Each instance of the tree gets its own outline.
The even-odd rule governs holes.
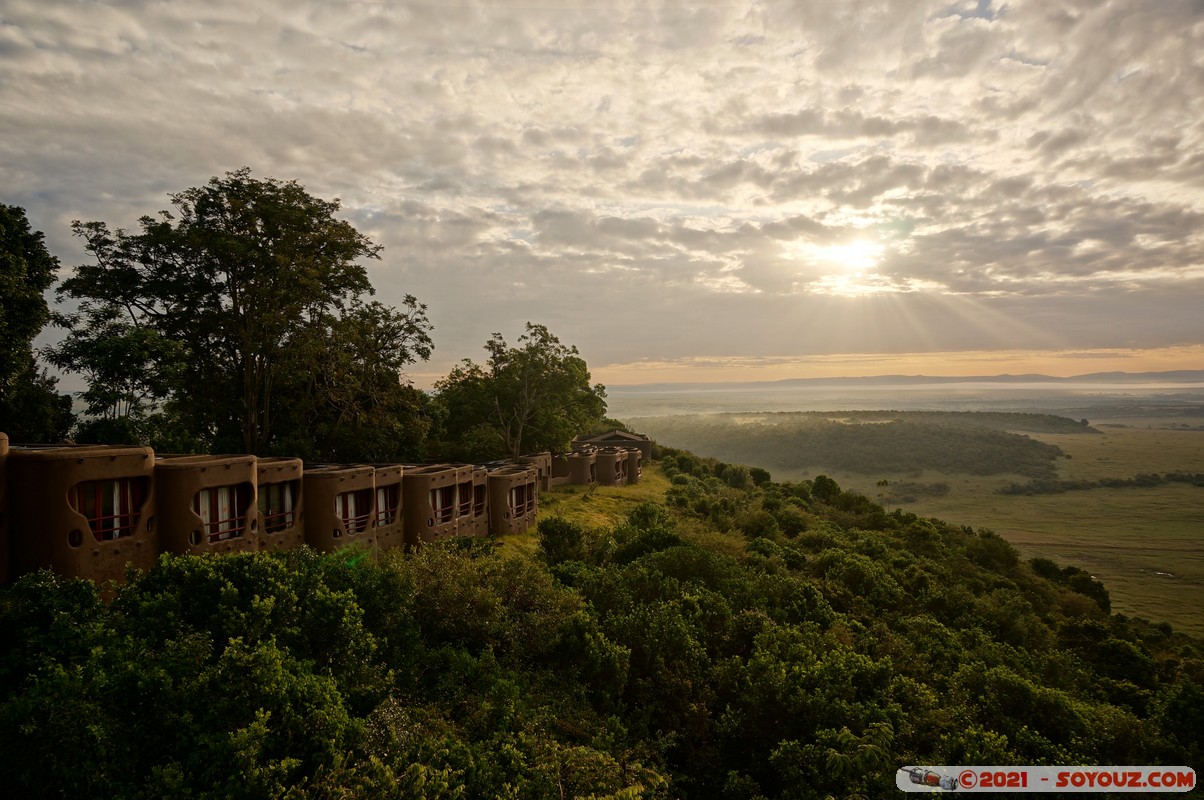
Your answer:
[[[841,494],[841,489],[835,480],[825,475],[819,475],[813,480],[811,488],[811,495],[822,502],[831,503]]]
[[[605,414],[605,388],[600,384],[591,386],[588,368],[575,346],[565,346],[545,326],[527,322],[525,332],[518,340],[518,347],[510,347],[498,332],[484,346],[490,356],[484,368],[466,359],[434,387],[445,416],[445,443],[459,457],[502,456],[517,457],[523,453],[541,450],[565,451],[574,436],[587,430]]]
[[[37,365],[32,348],[33,340],[51,318],[43,293],[54,283],[59,261],[45,248],[43,233],[32,230],[23,208],[0,204],[0,428],[17,441],[56,441],[65,437],[73,421],[70,398],[55,391],[57,381]]]
[[[84,301],[75,313],[56,312],[52,315],[57,325],[72,332],[64,341],[44,349],[44,356],[57,367],[83,374],[89,387],[80,394],[88,417],[76,432],[76,441],[144,441],[147,437],[146,417],[156,403],[170,393],[170,379],[177,372],[170,367],[185,362],[180,344],[169,340],[152,328],[132,323],[123,310],[113,304]]]
[[[38,364],[31,353],[26,359],[23,367],[4,390],[4,397],[0,401],[0,431],[6,432],[12,442],[41,443],[56,443],[66,439],[75,422],[70,395],[57,393],[57,380]]]
[[[90,410],[108,409],[111,414],[141,412],[145,403],[163,398],[168,412],[205,447],[263,454],[282,436],[278,421],[298,422],[288,408],[307,399],[279,390],[305,383],[295,371],[312,368],[317,330],[336,334],[367,319],[389,334],[394,353],[385,361],[373,361],[373,369],[388,367],[391,383],[401,385],[400,367],[416,358],[429,358],[431,344],[425,307],[408,297],[406,312],[397,313],[377,303],[365,304],[361,298],[374,292],[360,259],[379,257],[380,248],[335,215],[340,203],[313,197],[294,181],[257,180],[244,168],[171,196],[173,210],[140,219],[140,232],[112,231],[102,222],[73,223],[74,232],[83,238],[95,263],[78,267],[75,276],[63,283],[59,295],[81,300],[80,313],[63,321],[71,328],[68,340],[55,352],[62,366],[90,377]]]
[[[284,408],[278,420],[287,432],[274,449],[279,453],[338,461],[389,461],[421,459],[430,422],[427,395],[397,379],[405,365],[417,358],[428,359],[431,351],[423,308],[413,296],[406,296],[404,312],[377,303],[354,302],[342,316],[327,315],[311,321],[295,338],[288,354],[282,391],[297,400]]]
[[[31,229],[23,208],[0,204],[0,382],[6,389],[13,376],[24,372],[26,358],[31,352],[33,340],[49,320],[49,310],[42,293],[53,284],[59,263],[45,248],[43,233]]]

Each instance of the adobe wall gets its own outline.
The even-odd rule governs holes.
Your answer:
[[[303,463],[300,458],[276,457],[259,457],[256,463],[257,507],[258,519],[259,545],[261,551],[272,552],[292,549],[305,543],[304,520]]]
[[[524,455],[519,458],[520,463],[531,465],[537,469],[537,481],[539,485],[539,491],[544,492],[548,491],[551,487],[553,455],[547,451],[539,453],[535,453]]]
[[[569,483],[575,485],[593,485],[597,482],[596,461],[598,452],[591,450],[571,453],[566,456],[569,469]]]
[[[199,555],[224,553],[255,552],[259,550],[259,514],[257,504],[257,458],[252,455],[189,455],[185,456],[162,456],[156,459],[154,473],[160,548],[163,552]]]
[[[444,464],[408,467],[403,472],[403,498],[406,544],[410,546],[455,537],[457,527],[457,500],[456,493],[460,472],[455,466]]]
[[[631,447],[627,451],[627,484],[638,484],[642,476],[642,472],[643,452],[638,448]]]
[[[304,470],[303,491],[306,501],[306,510],[304,526],[306,544],[321,552],[332,552],[341,547],[355,543],[361,544],[369,550],[376,550],[376,538],[373,523],[375,512],[375,469],[368,465],[317,465]]]
[[[621,450],[614,448],[605,448],[598,451],[596,455],[596,480],[599,485],[608,486],[622,486],[626,484],[627,470],[627,457],[626,450]]]
[[[535,521],[537,511],[538,469],[528,466],[511,465],[499,467],[488,473],[489,505],[489,533],[498,536],[526,532]]]
[[[400,548],[405,545],[404,522],[403,476],[403,467],[398,464],[374,464],[375,506],[374,521],[377,547],[381,550]]]
[[[470,536],[475,534],[475,523],[472,512],[474,496],[473,485],[473,465],[465,464],[449,464],[455,471],[456,476],[455,497],[455,536]]]
[[[462,471],[459,476],[459,491],[469,491],[469,502],[458,504],[457,535],[482,537],[489,535],[488,502],[488,468],[474,465],[467,467],[466,474]]]
[[[155,529],[154,453],[150,448],[131,446],[67,446],[23,447],[10,447],[5,461],[8,533],[11,547],[10,571],[13,578],[45,567],[66,578],[87,578],[103,584],[109,581],[123,582],[127,565],[146,571],[156,562],[158,551]]]
[[[571,471],[571,467],[568,454],[552,454],[549,482],[549,486],[555,486],[568,485],[571,481],[572,476]]]

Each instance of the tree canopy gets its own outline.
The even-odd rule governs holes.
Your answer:
[[[38,366],[32,348],[33,340],[50,319],[50,312],[43,293],[54,283],[59,261],[46,249],[42,232],[32,230],[23,208],[0,204],[0,428],[17,441],[58,441],[66,435],[73,420],[70,398],[55,392],[56,381]]]
[[[489,358],[483,367],[467,358],[435,386],[444,421],[442,446],[449,457],[476,459],[518,456],[531,451],[567,449],[573,437],[589,429],[606,413],[605,390],[601,384],[590,385],[590,372],[575,346],[565,346],[546,326],[528,322],[515,348],[508,345],[501,333],[494,333],[485,346]]]
[[[112,230],[103,222],[74,222],[94,262],[80,266],[60,288],[60,297],[79,301],[79,311],[59,318],[70,334],[50,355],[59,367],[84,374],[90,385],[84,397],[90,414],[100,418],[140,418],[162,403],[161,415],[199,447],[266,453],[291,436],[290,425],[317,425],[328,433],[327,445],[356,420],[373,414],[384,393],[392,402],[408,388],[401,379],[402,367],[431,353],[430,325],[423,305],[408,295],[400,310],[363,299],[374,292],[361,260],[379,257],[380,248],[336,215],[340,202],[315,198],[294,181],[254,178],[246,167],[171,196],[172,209],[141,218],[138,231]]]
[[[42,293],[53,284],[59,263],[46,249],[41,231],[32,231],[23,208],[0,204],[0,380],[6,383],[24,368],[25,357],[31,352],[32,341],[49,320],[49,310]]]

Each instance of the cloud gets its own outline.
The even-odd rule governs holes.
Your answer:
[[[395,302],[410,292],[429,304],[436,327],[436,369],[475,353],[494,329],[516,333],[527,319],[545,323],[591,359],[621,363],[723,354],[751,358],[807,353],[1006,347],[1013,338],[1025,347],[1150,347],[1198,342],[1204,243],[1204,34],[1197,1],[1010,2],[668,3],[484,4],[264,2],[51,4],[11,0],[0,19],[0,182],[7,202],[23,205],[66,266],[86,257],[67,229],[71,219],[101,219],[123,227],[168,205],[168,194],[247,164],[258,174],[297,180],[318,197],[340,197],[347,217],[385,248],[381,262],[369,265],[380,299]]]

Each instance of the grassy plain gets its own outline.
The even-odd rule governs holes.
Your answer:
[[[1044,557],[1085,568],[1107,585],[1116,612],[1170,623],[1178,629],[1204,637],[1204,489],[1181,483],[1148,488],[1102,488],[1048,495],[1002,495],[997,490],[1010,483],[1027,483],[1020,475],[973,476],[926,471],[921,474],[868,476],[836,473],[818,466],[790,473],[774,472],[775,480],[796,480],[826,473],[842,486],[881,501],[884,489],[876,484],[881,480],[949,484],[946,496],[921,498],[904,506],[908,511],[978,528],[989,528],[1003,536],[1028,557]],[[1070,457],[1058,459],[1058,477],[1066,479],[1130,478],[1139,473],[1204,472],[1204,431],[1138,427],[1100,427],[1101,434],[1027,434],[1058,446]]]

